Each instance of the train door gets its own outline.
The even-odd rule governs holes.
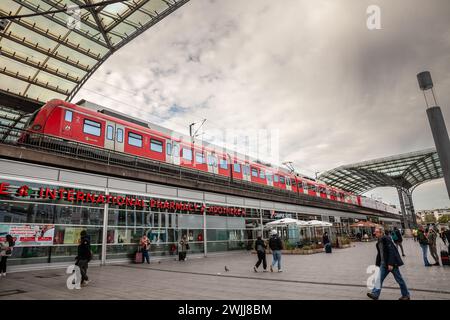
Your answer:
[[[108,121],[106,121],[106,125],[105,140],[104,146],[106,149],[115,150],[115,123]]]
[[[206,159],[208,168],[208,172],[216,174],[218,174],[218,162],[216,154],[211,152],[206,152]]]
[[[291,177],[290,179],[290,177],[286,177],[286,190],[292,191]]]
[[[273,173],[269,171],[266,171],[267,185],[273,187],[274,185],[273,177]],[[260,169],[263,170],[265,169]]]
[[[117,124],[116,123],[115,128],[115,150],[120,152],[124,152],[124,148],[125,132],[125,128],[123,125]]]
[[[166,158],[169,163],[177,165],[180,165],[180,147],[178,142],[168,139],[166,141],[166,150],[167,156]]]
[[[251,181],[251,176],[250,165],[247,163],[246,163],[242,165],[243,179],[243,180],[247,181]]]

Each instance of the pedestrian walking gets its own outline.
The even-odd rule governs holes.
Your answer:
[[[281,265],[281,251],[283,248],[282,240],[281,239],[278,235],[277,231],[272,229],[271,233],[271,237],[269,241],[269,246],[272,251],[273,257],[272,263],[270,267],[270,271],[273,272],[273,267],[274,267],[276,263],[278,267],[278,272],[282,272]]]
[[[187,250],[189,250],[189,245],[186,234],[185,236],[184,234],[183,236],[179,243],[179,261],[184,261],[188,258],[186,256],[187,254]]]
[[[324,246],[326,254],[327,253],[332,253],[332,248],[330,240],[327,232],[325,232],[322,238],[322,242]]]
[[[402,235],[400,231],[397,227],[394,227],[392,234],[391,232],[391,237],[395,244],[398,250],[399,246],[400,247],[402,254],[403,258],[405,256],[403,247],[402,245],[403,239]]]
[[[445,245],[446,244],[448,247],[448,252],[450,252],[450,229],[446,227],[444,227],[444,229],[442,233],[442,239]]]
[[[404,264],[395,245],[383,232],[382,228],[375,228],[375,236],[378,240],[376,246],[377,251],[376,264],[380,269],[375,285],[371,292],[367,293],[367,296],[374,300],[378,300],[381,293],[383,283],[388,274],[392,273],[397,283],[399,284],[401,292],[401,296],[398,300],[410,300],[410,294],[407,288],[407,286],[398,268]]]
[[[82,276],[81,285],[85,286],[89,283],[89,279],[87,275],[88,264],[92,258],[92,254],[90,246],[90,238],[84,229],[80,234],[80,238],[78,248],[78,253],[76,257],[76,261],[75,265],[76,265],[80,268],[81,276]]]
[[[254,271],[257,272],[259,267],[262,262],[263,266],[263,272],[267,272],[266,250],[267,247],[266,244],[260,235],[256,239],[255,244],[255,249],[257,253],[258,260],[254,267]]]
[[[432,256],[435,261],[435,266],[440,266],[439,260],[439,256],[437,252],[437,247],[436,243],[437,239],[437,233],[434,228],[435,227],[431,226],[428,233],[427,238],[431,256]]]
[[[146,264],[150,264],[150,255],[149,257],[150,245],[151,243],[148,237],[144,234],[140,240],[140,245],[143,258],[142,261],[143,264],[145,260],[148,263]]]
[[[425,234],[424,227],[422,226],[420,226],[417,232],[417,240],[422,250],[424,264],[427,268],[428,267],[432,266],[429,262],[427,258],[428,249],[429,245],[428,240]]]
[[[6,277],[7,262],[8,256],[9,258],[12,254],[13,248],[15,244],[13,237],[9,234],[7,234],[5,238],[5,241],[0,243],[0,254],[1,258],[0,263],[0,276]]]

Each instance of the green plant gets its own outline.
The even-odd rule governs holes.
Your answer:
[[[303,245],[303,250],[311,250],[312,248],[312,246],[306,245],[304,247]]]
[[[444,224],[450,222],[450,215],[441,215],[443,216],[439,217],[438,222]]]

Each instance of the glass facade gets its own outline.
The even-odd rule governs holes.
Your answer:
[[[28,234],[25,241],[17,244],[9,261],[9,265],[64,262],[73,262],[77,253],[78,242],[81,230],[86,230],[91,242],[94,261],[121,260],[132,260],[137,250],[140,238],[145,234],[151,240],[150,257],[164,257],[177,256],[178,243],[185,234],[190,244],[189,254],[205,254],[215,252],[237,250],[251,250],[258,235],[262,235],[264,239],[269,239],[269,229],[263,227],[269,222],[284,218],[292,218],[302,220],[322,220],[321,215],[316,215],[270,210],[246,206],[243,207],[189,200],[172,199],[152,196],[147,194],[135,194],[124,192],[108,192],[103,188],[94,188],[90,189],[74,186],[27,181],[0,179],[0,239],[12,230]],[[279,233],[283,239],[293,243],[312,236],[307,229],[289,228],[279,228]],[[334,224],[333,236],[349,232],[349,225],[355,220],[330,216],[324,218]],[[313,236],[321,237],[320,231]]]
[[[190,246],[189,254],[205,254],[209,252],[236,250],[250,250],[257,235],[262,233],[261,210],[257,208],[245,208],[190,201],[182,201],[187,207],[176,207],[175,203],[180,204],[180,200],[165,199],[146,196],[121,193],[109,193],[110,199],[118,199],[107,203],[98,203],[98,195],[107,190],[92,190],[58,185],[1,179],[0,196],[0,232],[0,238],[5,236],[10,227],[27,226],[32,229],[47,226],[54,228],[53,237],[50,243],[37,245],[17,244],[9,261],[9,265],[41,263],[70,262],[75,260],[80,232],[86,230],[91,240],[94,261],[102,260],[102,251],[103,241],[106,248],[105,260],[122,259],[133,259],[140,239],[145,234],[151,239],[150,255],[154,257],[163,257],[176,256],[179,242],[185,234],[188,238]],[[124,205],[118,198],[137,197],[148,205],[142,206]],[[92,201],[87,201],[87,193],[95,196]],[[67,200],[69,190],[72,197],[71,201]],[[237,213],[245,210],[245,215]],[[79,192],[80,201],[76,201]],[[86,201],[81,201],[82,196]],[[187,210],[190,205],[192,210]]]

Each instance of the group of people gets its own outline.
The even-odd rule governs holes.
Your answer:
[[[272,230],[270,234],[271,235],[269,241],[268,245],[272,252],[273,257],[272,262],[270,266],[270,271],[273,272],[273,268],[277,265],[278,272],[282,272],[281,263],[281,258],[283,247],[283,243],[276,230]],[[260,265],[263,264],[263,272],[268,272],[267,268],[266,253],[267,246],[265,242],[259,234],[255,243],[255,249],[257,253],[258,260],[254,267],[254,271],[257,272]]]
[[[440,233],[435,226],[432,226],[425,228],[423,226],[419,226],[419,228],[414,230],[413,231],[414,240],[418,242],[422,250],[423,260],[426,267],[436,266],[440,266],[439,260],[439,256],[437,250],[437,240],[439,236],[444,243],[444,244],[448,246],[448,250],[450,251],[450,230],[444,227]],[[431,264],[428,259],[428,249],[435,263]]]
[[[149,238],[144,234],[141,238],[139,242],[139,246],[140,250],[139,251],[142,256],[141,263],[147,262],[147,264],[150,264],[150,252],[151,242]],[[178,251],[179,261],[183,261],[187,260],[187,252],[190,248],[189,243],[187,236],[188,235],[183,235],[181,239],[178,244]],[[176,248],[172,247],[171,251],[175,251]]]

